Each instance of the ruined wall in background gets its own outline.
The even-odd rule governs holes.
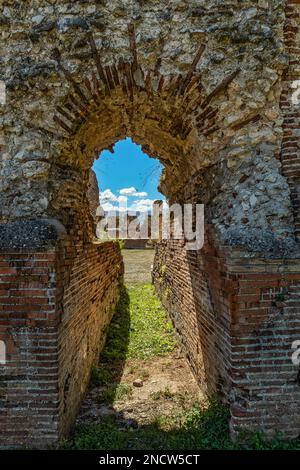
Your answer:
[[[97,179],[95,172],[91,170],[89,175],[89,179],[87,195],[89,202],[91,214],[93,218],[95,223],[96,223],[97,220],[96,213],[99,206],[99,189]]]

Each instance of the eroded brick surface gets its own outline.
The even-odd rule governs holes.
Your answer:
[[[64,435],[73,423],[81,400],[88,384],[92,364],[96,362],[105,340],[106,329],[112,317],[119,295],[119,284],[122,280],[123,264],[118,246],[111,242],[100,244],[88,244],[83,247],[75,246],[70,240],[62,239],[58,247],[37,252],[11,252],[0,255],[0,337],[6,344],[6,363],[0,368],[0,437],[1,446],[16,446],[25,445],[44,446]]]
[[[262,257],[251,258],[233,249],[220,250],[215,248],[213,240],[207,240],[204,249],[199,252],[188,252],[177,242],[162,242],[157,248],[154,269],[154,282],[162,302],[168,310],[179,334],[179,338],[197,379],[202,385],[206,385],[208,394],[221,396],[230,405],[232,435],[237,434],[241,428],[264,431],[268,435],[273,435],[278,429],[288,437],[298,437],[300,420],[298,408],[300,396],[299,381],[299,366],[292,363],[292,342],[299,338],[299,260],[269,260]]]

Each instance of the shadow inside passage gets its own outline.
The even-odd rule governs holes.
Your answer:
[[[99,422],[78,427],[76,430],[70,447],[79,450],[178,450],[205,449],[233,449],[234,445],[229,437],[228,418],[228,409],[218,404],[212,404],[207,409],[201,410],[195,407],[187,415],[184,423],[172,423],[171,429],[165,429],[164,424],[155,419],[152,423],[140,425],[134,420],[129,420],[124,417],[122,412],[113,415]]]
[[[114,408],[114,403],[119,397],[119,387],[127,360],[131,326],[130,315],[130,298],[125,285],[123,285],[114,316],[108,329],[105,347],[101,354],[99,364],[92,374],[91,387],[99,391],[98,400],[100,409],[106,410],[104,414],[88,423],[84,422],[75,428],[69,446],[74,449],[124,450],[128,449],[135,450],[171,450],[201,448],[229,448],[232,444],[229,438],[228,419],[228,410],[218,404],[212,404],[209,408],[202,410],[196,406],[190,409],[182,422],[171,422],[167,424],[158,417],[153,419],[151,423],[141,424],[135,419],[126,416],[126,410],[118,410]]]
[[[187,414],[183,423],[174,423],[169,429],[165,429],[160,422],[156,421],[149,424],[139,426],[134,420],[126,426],[124,417],[122,413],[116,413],[112,416],[99,422],[82,426],[76,429],[71,442],[67,443],[65,449],[84,450],[131,450],[155,451],[204,450],[300,450],[300,440],[296,439],[289,441],[284,441],[279,436],[270,441],[265,439],[263,433],[241,433],[234,442],[230,439],[229,426],[229,408],[217,402],[212,402],[207,408],[203,409],[194,407]]]
[[[300,450],[300,440],[285,442],[281,440],[266,442],[263,436],[257,433],[243,435],[235,442],[231,442],[229,428],[229,407],[212,400],[208,407],[202,408],[196,405],[187,410],[183,419],[167,422],[161,421],[159,417],[146,424],[141,424],[136,420],[126,416],[125,410],[121,411],[114,409],[113,404],[118,397],[118,389],[123,373],[128,354],[128,350],[130,335],[130,299],[127,289],[123,285],[115,314],[108,330],[106,345],[101,355],[99,364],[92,377],[92,386],[96,387],[99,391],[103,390],[103,394],[99,398],[99,406],[108,409],[109,413],[104,414],[89,422],[76,426],[69,441],[60,448],[79,450],[192,450],[203,450],[274,449],[287,449]],[[190,265],[195,264],[195,253],[188,255]]]
[[[98,366],[92,371],[91,385],[100,387],[99,401],[101,404],[101,396],[105,405],[112,405],[117,397],[117,392],[123,373],[127,358],[130,332],[130,300],[128,292],[125,285],[121,285],[120,297],[116,307],[115,313],[107,331],[107,336],[104,349],[101,354]]]

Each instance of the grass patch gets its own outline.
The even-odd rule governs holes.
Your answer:
[[[195,450],[244,450],[300,450],[300,440],[285,442],[278,436],[270,442],[266,442],[262,434],[257,433],[241,436],[241,439],[234,443],[230,439],[228,422],[229,416],[227,407],[213,402],[207,409],[201,409],[198,405],[194,405],[182,415],[175,417],[158,417],[151,424],[143,426],[137,429],[132,429],[126,433],[120,429],[116,417],[107,419],[100,423],[84,426],[77,429],[72,442],[65,444],[64,448],[68,448],[80,450],[92,449],[97,450]]]
[[[105,365],[101,364],[97,365],[94,364],[92,367],[91,374],[91,383],[90,381],[91,386],[102,386],[109,385],[113,380],[113,375],[112,371],[108,369]]]
[[[156,296],[153,286],[149,284],[143,285],[133,285],[124,290],[114,317],[109,330],[105,349],[101,357],[102,361],[117,361],[127,359],[147,359],[157,356],[162,356],[171,352],[176,346],[176,340],[173,327],[165,311]]]
[[[171,399],[174,397],[174,393],[171,392],[167,386],[165,389],[154,392],[151,392],[150,397],[151,395],[152,400],[157,401],[161,399]]]
[[[112,384],[108,386],[103,390],[98,395],[97,399],[100,403],[111,404],[116,400],[121,400],[131,395],[133,390],[133,389],[132,385],[124,383],[120,384],[116,386]]]

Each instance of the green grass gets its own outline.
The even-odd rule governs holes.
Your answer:
[[[113,380],[113,375],[112,371],[108,368],[108,365],[101,364],[97,365],[94,364],[92,367],[91,374],[91,386],[105,386],[110,384]]]
[[[101,422],[77,427],[71,440],[63,444],[60,448],[80,450],[203,450],[237,450],[241,449],[254,450],[300,450],[300,440],[283,441],[280,434],[270,442],[266,442],[262,433],[243,433],[236,442],[231,442],[229,430],[229,412],[227,407],[213,401],[207,408],[201,408],[198,403],[186,408],[179,407],[171,416],[158,416],[149,424],[129,427],[125,430],[119,415],[102,418]],[[105,387],[99,394],[98,400],[102,403],[112,404],[114,400],[126,398],[132,393],[132,385],[118,382],[122,374],[126,359],[142,360],[171,353],[176,345],[174,331],[151,285],[141,285],[135,284],[123,289],[112,324],[109,329],[105,348],[101,356],[101,363],[92,370],[92,385]],[[152,393],[151,398],[155,401],[163,399],[175,400],[176,396],[166,387],[163,391]]]
[[[105,348],[101,355],[101,363],[92,367],[91,386],[106,387],[99,392],[98,401],[105,404],[113,404],[115,400],[119,400],[131,394],[133,388],[128,384],[118,383],[122,374],[125,363],[128,359],[141,360],[165,355],[173,351],[176,346],[176,340],[174,331],[165,311],[156,296],[152,285],[132,285],[128,288],[123,287],[114,317],[108,330]],[[144,372],[141,378],[146,378],[148,373]]]
[[[112,384],[110,385],[99,393],[98,397],[98,401],[102,403],[108,404],[112,404],[115,400],[121,400],[128,396],[132,395],[133,388],[131,384],[122,383],[116,386]]]
[[[228,423],[229,417],[227,407],[213,402],[207,409],[202,409],[196,404],[182,415],[168,417],[158,417],[150,424],[137,429],[133,428],[125,431],[120,426],[116,417],[108,418],[100,423],[78,427],[71,443],[65,444],[64,448],[80,450],[90,449],[95,450],[194,450],[277,450],[300,450],[300,440],[285,442],[279,436],[270,442],[265,442],[262,433],[244,434],[236,443],[230,440]]]
[[[168,387],[167,386],[164,390],[156,391],[157,392],[152,392],[150,395],[152,399],[152,400],[157,401],[161,399],[162,398],[169,399],[173,398],[174,394],[170,391]]]
[[[131,285],[126,289],[124,288],[117,310],[108,332],[107,340],[105,349],[101,357],[102,361],[115,361],[127,359],[147,359],[157,356],[162,356],[173,351],[176,345],[176,340],[173,327],[158,299],[155,294],[153,286],[149,284],[143,285]]]

